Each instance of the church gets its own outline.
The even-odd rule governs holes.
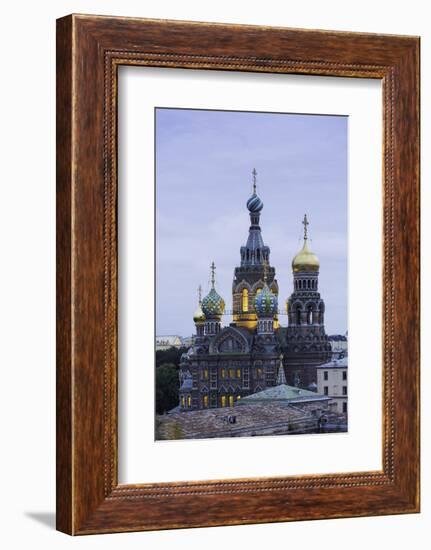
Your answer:
[[[232,322],[227,326],[222,326],[222,318],[225,313],[225,301],[216,291],[215,264],[211,263],[211,289],[203,299],[199,290],[198,306],[193,318],[196,329],[193,344],[181,358],[179,374],[180,378],[179,405],[181,411],[233,406],[243,398],[277,385],[277,381],[281,378],[291,386],[316,391],[317,385],[317,367],[331,358],[331,346],[324,328],[324,318],[325,306],[318,289],[319,261],[308,245],[308,219],[304,215],[304,240],[302,248],[292,260],[293,282],[293,291],[286,303],[288,326],[280,326],[278,299],[279,290],[275,267],[271,265],[270,248],[264,244],[260,223],[260,218],[264,204],[257,194],[256,170],[253,170],[253,192],[246,204],[250,218],[250,227],[246,244],[240,248],[240,264],[234,270],[232,286]]]

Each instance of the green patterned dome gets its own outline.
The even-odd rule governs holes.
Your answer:
[[[225,303],[223,299],[216,291],[213,286],[208,294],[208,295],[203,298],[202,303],[202,310],[206,318],[214,317],[218,317],[224,314],[225,307]]]
[[[273,317],[277,312],[278,303],[277,296],[271,292],[266,283],[261,292],[258,293],[255,298],[255,309],[258,317]]]

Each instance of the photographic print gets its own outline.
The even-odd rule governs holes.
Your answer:
[[[162,440],[263,436],[345,432],[348,428],[348,332],[347,267],[348,117],[331,115],[155,108],[156,265],[155,406],[155,439]]]

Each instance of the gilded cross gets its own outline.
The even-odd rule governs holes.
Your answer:
[[[309,224],[309,223],[307,219],[307,215],[305,213],[304,215],[304,219],[303,219],[302,223],[304,226],[304,240],[307,240],[307,227]]]
[[[198,290],[198,298],[199,304],[201,304],[202,298],[202,287],[199,283]]]
[[[215,273],[216,267],[214,261],[213,261],[210,267],[211,271],[211,278],[212,288],[214,288],[215,282]]]
[[[253,178],[253,194],[256,194],[257,176],[257,172],[255,168],[254,167],[252,172]]]

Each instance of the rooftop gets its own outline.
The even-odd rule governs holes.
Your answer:
[[[339,359],[335,359],[327,363],[322,364],[317,367],[319,369],[325,369],[325,370],[333,368],[347,368],[348,366],[348,357],[344,357]]]

